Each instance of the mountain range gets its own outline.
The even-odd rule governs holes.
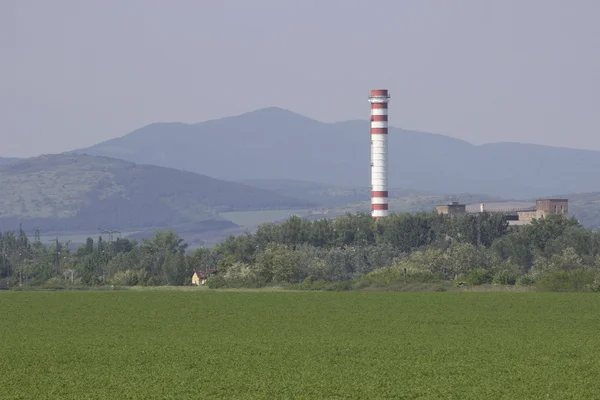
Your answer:
[[[253,227],[260,222],[275,221],[295,213],[309,218],[332,217],[349,212],[368,211],[370,207],[368,121],[322,123],[283,109],[272,107],[240,115],[196,124],[158,123],[144,127],[122,137],[103,142],[89,148],[26,159],[0,158],[0,181],[3,191],[0,201],[0,231],[16,229],[22,222],[28,230],[38,227],[45,232],[95,232],[99,229],[119,229],[140,238],[152,234],[153,230],[168,228],[204,244]],[[390,178],[390,211],[409,212],[433,210],[436,205],[453,199],[468,203],[528,200],[560,193],[569,193],[570,211],[588,227],[600,228],[600,192],[593,175],[600,166],[600,152],[511,143],[502,143],[477,146],[445,136],[391,128],[389,140]]]
[[[122,137],[109,140],[75,152],[118,158],[141,164],[150,164],[190,171],[229,181],[274,180],[291,180],[310,181],[328,185],[369,188],[370,141],[368,121],[350,121],[335,123],[323,123],[277,107],[271,107],[239,115],[194,124],[174,123],[155,123],[136,130]],[[389,131],[389,187],[448,193],[470,192],[513,198],[532,198],[564,193],[587,192],[600,190],[600,185],[595,176],[600,167],[600,152],[515,143],[497,143],[476,146],[461,140],[437,134],[409,131],[392,127]]]
[[[277,209],[309,208],[311,203],[274,192],[233,182],[228,182],[195,173],[151,165],[142,165],[106,157],[64,153],[56,155],[47,155],[21,160],[0,166],[0,186],[3,192],[0,199],[0,231],[17,227],[22,223],[30,229],[37,227],[44,231],[95,231],[102,229],[138,230],[181,226],[188,230],[195,230],[236,227],[219,216],[223,212]]]

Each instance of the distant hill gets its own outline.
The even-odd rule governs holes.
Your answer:
[[[363,121],[349,121],[337,123],[323,123],[283,109],[272,107],[240,115],[190,125],[181,123],[155,123],[139,129],[120,138],[113,139],[79,151],[88,154],[115,157],[139,163],[178,168],[232,181],[264,179],[309,181],[348,187],[369,187],[370,138],[368,117]],[[464,192],[480,193],[513,198],[529,198],[564,192],[574,193],[600,190],[600,182],[596,178],[596,171],[600,170],[600,152],[514,143],[500,143],[477,146],[442,135],[408,131],[390,127],[389,146],[389,186],[442,193]],[[390,109],[390,123],[394,125],[394,110]]]
[[[304,208],[310,205],[306,201],[237,183],[223,181],[206,176],[164,167],[141,165],[111,158],[71,154],[60,154],[35,157],[0,166],[0,230],[15,229],[21,221],[30,229],[38,227],[45,231],[96,231],[100,228],[109,229],[132,230],[172,227],[183,224],[183,229],[218,229],[236,227],[228,221],[220,221],[219,212],[255,210]]]
[[[10,158],[0,157],[0,165],[3,165],[11,163],[20,160],[17,158]]]
[[[272,179],[248,179],[239,181],[240,182],[255,187],[276,192],[288,196],[301,199],[323,206],[338,205],[369,200],[372,192],[368,186],[360,187],[339,186],[323,183],[294,180]],[[390,196],[395,197],[426,194],[426,191],[419,191],[404,189],[390,189]]]
[[[339,206],[354,203],[366,202],[370,204],[371,195],[371,191],[369,187],[361,187],[339,186],[331,184],[293,180],[271,179],[249,179],[238,181],[241,183],[271,191],[288,196],[305,200],[320,206]],[[413,190],[409,189],[389,188],[389,195],[390,199],[408,198],[434,198],[438,201],[445,202],[449,201],[452,196],[463,201],[467,198],[475,198],[487,201],[491,199],[496,200],[501,200],[496,196],[465,194],[457,194],[451,195],[424,190]]]

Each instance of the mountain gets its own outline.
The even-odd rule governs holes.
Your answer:
[[[20,160],[17,158],[10,158],[0,157],[0,165],[3,165],[11,163]]]
[[[283,109],[272,107],[234,116],[190,125],[181,123],[154,123],[126,135],[75,152],[119,158],[138,163],[159,165],[205,174],[216,178],[235,181],[257,179],[314,181],[329,185],[353,187],[369,187],[370,140],[368,120],[333,123],[323,123]],[[461,192],[480,193],[513,198],[529,198],[567,192],[587,192],[600,190],[600,184],[595,176],[600,167],[600,152],[515,143],[500,143],[475,146],[464,141],[437,134],[408,131],[390,127],[389,134],[389,186],[444,193]]]
[[[18,228],[20,221],[29,229],[39,227],[44,231],[96,231],[100,229],[141,230],[191,224],[195,230],[236,227],[234,225],[218,216],[222,212],[271,209],[305,208],[310,205],[306,201],[237,183],[228,182],[190,172],[150,165],[139,165],[129,162],[105,157],[71,154],[60,154],[35,157],[0,166],[0,186],[3,190],[0,199],[0,231]]]

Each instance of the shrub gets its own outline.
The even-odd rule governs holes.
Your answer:
[[[162,279],[158,276],[155,275],[151,276],[144,282],[143,280],[139,280],[137,284],[141,284],[141,285],[145,284],[147,286],[161,286],[163,283]]]
[[[216,274],[218,275],[213,275],[208,278],[206,283],[209,288],[212,289],[217,289],[226,287],[226,280],[222,275]]]
[[[331,291],[348,291],[353,289],[353,282],[351,281],[341,281],[343,282],[338,282],[332,283],[326,286],[324,290]]]
[[[597,274],[593,282],[591,284],[587,285],[586,289],[593,292],[600,292],[600,274]]]
[[[595,271],[587,269],[577,269],[575,270],[566,270],[550,273],[542,276],[539,280],[537,286],[539,290],[556,292],[579,291],[585,291],[593,285],[597,278],[597,274]]]
[[[517,279],[516,284],[520,286],[531,286],[535,284],[535,279],[532,275],[528,274],[522,276]]]
[[[497,273],[493,276],[492,282],[493,284],[504,285],[514,285],[516,282],[517,278],[515,273],[509,270],[502,270]]]
[[[265,278],[254,274],[244,276],[240,276],[228,277],[221,275],[217,274],[212,276],[208,278],[207,282],[207,286],[211,289],[228,288],[260,288],[266,286],[268,282],[267,282]]]
[[[132,286],[141,285],[144,283],[146,276],[146,270],[133,270],[129,269],[124,271],[120,271],[116,272],[110,281],[110,284],[116,286]]]
[[[470,285],[479,285],[491,283],[492,279],[491,273],[485,269],[479,268],[471,271],[466,277],[466,282]]]
[[[0,279],[0,289],[10,289],[16,286],[18,286],[18,280],[15,276],[11,276],[6,278]]]
[[[433,283],[438,282],[443,280],[443,273],[436,273],[428,271],[420,270],[411,270],[407,272],[407,283]]]
[[[46,289],[63,289],[69,285],[69,283],[62,278],[60,277],[53,277],[49,279],[46,282],[40,286],[43,288]]]
[[[309,275],[302,283],[295,284],[288,287],[288,289],[293,290],[309,290],[307,291],[316,290],[323,290],[329,285],[327,281],[321,279],[319,280],[313,280],[312,276]]]

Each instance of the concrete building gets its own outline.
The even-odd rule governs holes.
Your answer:
[[[557,214],[568,217],[568,199],[539,199],[535,202],[535,206],[527,206],[516,208],[503,208],[503,203],[497,203],[496,206],[480,204],[477,211],[470,206],[471,210],[467,209],[467,206],[459,203],[455,201],[450,204],[437,206],[436,209],[439,214],[445,214],[453,217],[484,212],[504,214],[510,225],[527,225],[534,219],[544,218],[546,215]]]
[[[548,214],[559,214],[567,216],[568,214],[568,199],[541,199],[536,201],[536,212],[538,218],[542,217]]]
[[[456,201],[454,201],[449,204],[445,205],[440,205],[436,206],[436,211],[437,209],[438,214],[444,214],[448,215],[452,217],[462,216],[466,214],[466,205],[460,204]]]

